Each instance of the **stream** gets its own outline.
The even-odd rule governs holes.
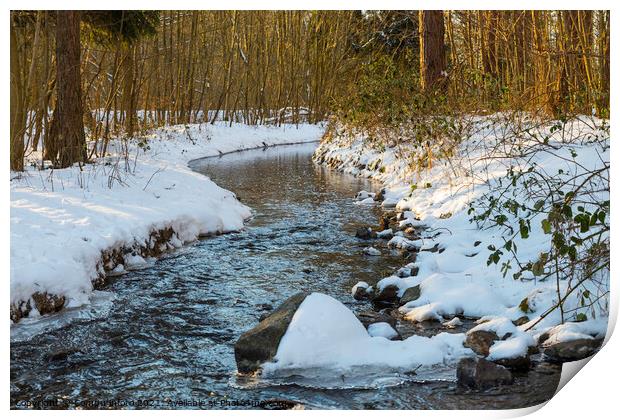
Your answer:
[[[372,284],[409,262],[405,256],[384,250],[381,257],[363,255],[362,249],[369,244],[354,237],[357,227],[375,225],[382,211],[376,206],[356,206],[352,197],[360,190],[377,191],[381,185],[324,168],[310,161],[316,143],[242,152],[192,162],[192,168],[211,177],[217,184],[236,193],[240,200],[252,208],[255,214],[243,231],[199,240],[143,268],[114,278],[103,291],[96,291],[92,306],[64,311],[37,321],[26,320],[12,328],[10,356],[11,408],[280,408],[284,407],[366,409],[452,409],[519,408],[542,403],[554,395],[561,369],[543,365],[517,377],[514,385],[485,392],[462,391],[456,387],[453,366],[435,376],[383,377],[380,371],[360,371],[353,381],[337,386],[330,372],[318,372],[314,381],[269,382],[239,378],[236,374],[233,348],[237,338],[288,297],[300,291],[328,293],[355,311],[371,309],[369,303],[353,301],[349,289],[360,280]]]

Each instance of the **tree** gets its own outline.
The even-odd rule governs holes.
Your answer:
[[[14,14],[11,17],[10,42],[10,100],[11,104],[10,111],[10,169],[14,171],[23,171],[24,146],[24,136],[26,123],[25,94],[23,71],[23,67],[20,62],[18,51],[18,37]]]
[[[479,15],[482,19],[480,23],[481,29],[485,32],[481,38],[481,42],[483,46],[482,52],[483,71],[494,78],[498,77],[496,32],[499,26],[499,15],[498,11],[480,11]]]
[[[83,162],[87,160],[84,128],[80,65],[80,29],[81,11],[56,11],[56,57],[57,79],[57,99],[52,121],[46,141],[46,156],[61,168],[67,167],[77,162]]]
[[[146,34],[154,33],[158,20],[158,12],[124,11],[91,11],[82,13],[78,11],[56,11],[56,56],[57,78],[57,99],[50,130],[46,138],[46,157],[59,167],[64,168],[78,162],[87,161],[86,142],[84,130],[80,60],[81,49],[80,34],[80,26],[82,19],[89,30],[89,35],[100,45],[125,43],[130,44]],[[133,72],[125,75],[132,79],[126,82],[127,97],[133,98]]]
[[[419,11],[420,58],[420,80],[422,90],[427,91],[435,89],[445,82],[446,72],[445,74],[446,66],[444,38],[444,26],[443,11]]]

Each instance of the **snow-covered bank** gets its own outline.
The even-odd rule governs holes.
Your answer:
[[[567,331],[587,330],[589,339],[605,336],[609,307],[609,265],[591,275],[580,278],[550,277],[547,262],[551,241],[549,220],[555,200],[534,183],[522,184],[528,173],[542,174],[555,185],[550,191],[562,190],[566,197],[585,185],[593,186],[572,202],[609,202],[609,130],[606,122],[585,117],[563,123],[553,122],[542,124],[525,119],[520,121],[519,132],[501,115],[465,118],[462,124],[467,127],[460,140],[435,138],[428,147],[400,140],[398,134],[379,143],[369,135],[356,134],[338,127],[325,138],[315,153],[315,160],[341,171],[379,180],[386,186],[382,199],[383,206],[400,212],[399,228],[426,227],[421,238],[394,237],[389,247],[419,249],[415,263],[419,270],[415,276],[390,276],[378,282],[376,287],[379,291],[388,286],[397,286],[401,298],[407,289],[417,287],[419,297],[398,308],[405,320],[416,322],[431,320],[442,321],[457,316],[480,318],[486,327],[510,324],[511,328],[496,335],[512,334],[509,340],[496,342],[491,351],[491,359],[517,357],[527,352],[528,346],[547,336],[553,327],[567,320]],[[487,218],[497,223],[473,222],[473,217],[481,212],[480,203],[496,199],[500,206],[513,204],[519,208],[536,210],[524,215],[518,212],[504,214],[492,213]],[[608,238],[608,214],[602,213],[596,224],[602,226],[599,238]],[[581,204],[574,213],[598,210],[590,204]],[[556,341],[570,338],[573,334],[555,334]],[[575,243],[580,244],[587,235],[576,235]],[[498,251],[498,262],[491,256]]]
[[[11,172],[11,318],[15,321],[24,316],[36,316],[41,312],[50,312],[65,307],[74,307],[89,303],[94,284],[109,272],[114,273],[147,264],[150,257],[195,240],[201,235],[220,233],[242,229],[244,220],[251,216],[250,209],[238,201],[233,193],[219,187],[207,178],[190,170],[186,165],[190,160],[253,148],[319,140],[323,127],[312,125],[269,127],[252,127],[240,124],[216,123],[175,126],[158,129],[145,138],[135,139],[128,142],[112,141],[108,147],[109,155],[88,165],[58,170],[38,170],[31,167],[21,174]]]

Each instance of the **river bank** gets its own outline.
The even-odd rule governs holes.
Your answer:
[[[336,127],[327,133],[314,155],[314,161],[340,171],[381,181],[385,187],[380,191],[358,194],[359,205],[379,205],[392,211],[392,215],[360,236],[370,239],[388,235],[387,247],[416,253],[415,263],[377,282],[374,287],[362,282],[352,290],[359,298],[388,303],[394,310],[393,315],[419,334],[430,326],[431,336],[445,329],[462,328],[463,344],[487,360],[511,369],[526,370],[531,366],[531,355],[542,352],[546,358],[562,362],[586,357],[596,351],[607,331],[608,314],[609,268],[577,282],[563,277],[553,281],[538,280],[535,263],[548,249],[550,241],[543,215],[530,217],[525,235],[518,217],[502,216],[501,226],[479,226],[474,217],[481,202],[495,193],[509,197],[520,206],[544,206],[544,198],[536,197],[534,189],[520,188],[508,175],[530,166],[552,178],[569,174],[572,180],[563,186],[568,191],[609,166],[609,138],[600,121],[586,117],[571,121],[558,130],[554,124],[538,125],[530,123],[537,134],[517,136],[502,115],[463,119],[468,131],[461,142],[436,141],[429,149],[401,140],[396,133],[379,141],[371,136]],[[495,264],[492,256],[499,247],[505,252],[515,251],[516,263]],[[593,194],[601,202],[609,199],[608,175],[606,188],[597,186]],[[545,144],[524,159],[520,150],[537,147]],[[512,232],[521,230],[522,234],[506,235],[506,225]],[[587,305],[590,295],[598,296],[591,305]],[[519,146],[519,153],[507,149]],[[308,362],[316,357],[310,351]],[[414,162],[427,162],[422,167]],[[431,165],[430,157],[436,155]]]
[[[106,156],[95,160],[90,164],[60,170],[52,169],[35,154],[30,156],[27,170],[21,174],[11,173],[11,322],[17,322],[25,316],[34,317],[88,304],[96,287],[101,287],[108,277],[150,264],[157,256],[195,240],[200,236],[240,230],[251,215],[251,210],[239,202],[233,193],[219,187],[207,178],[191,170],[187,165],[191,160],[207,156],[217,156],[235,151],[284,144],[317,141],[323,129],[316,125],[284,125],[280,127],[252,127],[242,124],[215,123],[163,127],[143,138],[111,141]]]

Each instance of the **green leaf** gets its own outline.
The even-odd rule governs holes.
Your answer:
[[[541,221],[542,228],[545,234],[550,234],[551,232],[551,224],[548,219],[545,219]]]
[[[544,200],[539,200],[534,204],[534,208],[537,212],[538,211],[544,206],[545,202]]]
[[[495,220],[497,224],[501,225],[505,223],[507,220],[507,216],[501,214],[497,216],[496,216]]]
[[[522,312],[527,313],[533,312],[530,307],[529,305],[528,298],[526,297],[520,302],[519,307],[519,308]]]
[[[588,321],[587,320],[587,315],[583,313],[578,313],[575,317],[575,321],[578,322]]]
[[[577,245],[582,245],[583,241],[579,238],[575,236],[571,236],[571,241],[575,243]]]
[[[543,264],[539,261],[538,261],[532,265],[532,273],[536,276],[541,276],[544,272],[544,264]]]
[[[523,219],[520,219],[519,224],[520,222],[520,232],[521,238],[526,239],[529,237],[529,229],[527,225]]]

